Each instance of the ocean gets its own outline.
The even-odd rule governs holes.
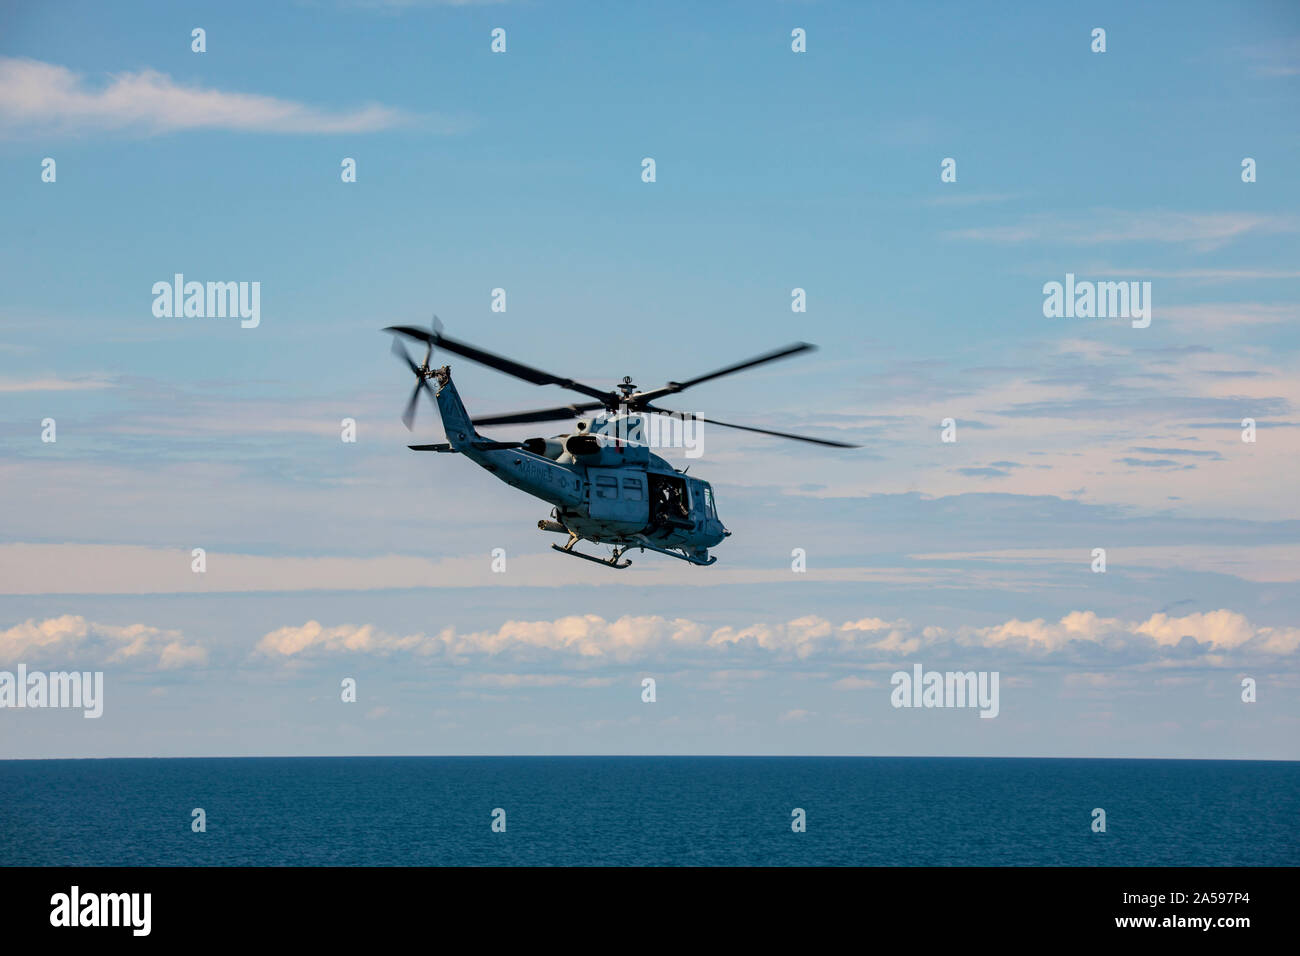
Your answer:
[[[1066,759],[811,757],[598,757],[401,757],[136,759],[0,761],[0,865],[234,866],[319,865],[416,866],[582,865],[725,866],[1203,866],[1300,864],[1300,762]],[[1105,810],[1106,832],[1092,832],[1094,807]],[[207,832],[192,832],[193,809],[203,809]],[[806,832],[793,832],[794,809],[804,810]],[[505,832],[493,832],[494,810],[504,810]]]

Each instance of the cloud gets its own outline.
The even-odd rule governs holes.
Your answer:
[[[356,654],[390,655],[404,653],[419,657],[463,660],[556,660],[571,665],[630,661],[670,655],[675,659],[761,656],[788,660],[835,659],[895,662],[918,655],[959,658],[978,648],[1034,659],[1059,655],[1065,660],[1104,657],[1117,666],[1172,661],[1224,667],[1227,655],[1247,653],[1268,658],[1295,653],[1300,646],[1300,627],[1260,627],[1238,612],[1223,609],[1174,617],[1161,612],[1139,622],[1102,617],[1091,611],[1073,611],[1056,621],[1011,619],[993,626],[917,627],[902,619],[891,622],[870,618],[838,624],[812,615],[785,622],[709,628],[693,621],[652,616],[626,616],[611,622],[592,614],[547,621],[508,621],[496,630],[460,633],[450,626],[434,634],[389,635],[370,625],[325,627],[315,620],[269,632],[258,642],[253,656],[285,660]],[[494,686],[548,686],[569,682],[564,677],[504,674],[479,679]],[[875,686],[866,678],[846,677],[833,684],[837,690]]]
[[[1107,565],[1116,568],[1132,567],[1165,570],[1177,568],[1197,572],[1229,575],[1260,583],[1300,582],[1300,544],[1254,544],[1244,545],[1222,542],[1211,544],[1183,543],[1169,545],[1107,546]],[[1088,567],[1091,561],[1090,549],[1013,548],[977,551],[909,554],[910,559],[921,561],[969,562],[974,561],[1041,567],[1052,563],[1068,567]]]
[[[429,6],[453,6],[457,7],[478,6],[490,6],[504,4],[510,0],[337,0],[341,7],[380,9],[399,11],[410,8]]]
[[[0,57],[0,130],[126,131],[149,135],[192,130],[217,130],[300,134],[372,132],[402,125],[415,119],[401,110],[372,103],[353,110],[331,111],[265,95],[230,92],[179,83],[167,75],[150,69],[115,74],[102,86],[95,87],[85,77],[61,66],[30,59]]]
[[[1294,217],[1255,213],[1196,213],[1165,211],[1127,211],[1103,209],[1075,216],[1036,214],[1009,225],[975,227],[944,232],[946,238],[1005,243],[1036,242],[1053,242],[1067,244],[1092,244],[1116,242],[1141,242],[1188,243],[1207,251],[1248,235],[1296,232],[1300,225]]]
[[[1300,315],[1300,308],[1292,304],[1276,304],[1253,302],[1237,303],[1212,303],[1192,305],[1161,306],[1155,314],[1161,321],[1207,329],[1223,329],[1235,326],[1286,323],[1294,323]]]
[[[833,682],[832,687],[836,690],[847,691],[865,689],[874,689],[883,686],[881,682],[873,679],[854,676],[848,676]]]
[[[103,665],[125,664],[165,670],[201,665],[207,662],[207,651],[202,645],[185,639],[179,631],[162,629],[142,624],[119,626],[90,622],[80,616],[65,615],[40,621],[29,619],[0,632],[0,662],[5,664],[50,662],[75,666],[92,663]]]
[[[1140,446],[1133,446],[1130,450],[1144,454],[1201,457],[1216,460],[1223,460],[1219,452],[1211,450]]]
[[[465,678],[462,683],[472,686],[481,686],[501,688],[540,687],[569,687],[590,688],[610,686],[614,683],[614,678],[586,677],[586,678],[563,674],[548,674],[486,673]]]
[[[420,556],[391,554],[366,557],[312,557],[236,554],[207,550],[207,573],[192,573],[190,549],[121,545],[11,542],[0,545],[0,594],[132,594],[382,590],[408,588],[447,588],[497,585],[503,577],[491,571],[490,562],[478,556],[432,559]],[[639,578],[610,575],[593,579],[586,567],[544,552],[510,557],[508,583],[518,587],[595,586],[617,588],[656,586],[709,587],[719,585],[789,581],[792,576],[787,564],[768,569],[719,568],[705,578],[696,569],[670,561],[639,566]],[[911,570],[886,567],[809,569],[809,579],[892,583],[932,584],[945,573],[932,569]]]
[[[1199,642],[1214,644],[1217,649],[1240,647],[1262,635],[1265,644],[1281,654],[1295,650],[1299,629],[1264,629],[1257,631],[1244,616],[1223,609],[1211,612],[1190,614],[1176,619],[1164,613],[1157,613],[1134,629],[1135,633],[1147,634],[1164,646],[1173,646],[1186,637],[1191,637]]]
[[[459,634],[451,627],[432,635],[421,633],[401,636],[382,633],[372,625],[325,627],[313,619],[303,625],[282,627],[265,635],[254,648],[254,655],[281,659],[323,654],[364,653],[386,656],[396,653],[457,658],[471,656],[527,656],[533,652],[557,652],[578,659],[631,659],[644,656],[651,650],[663,650],[679,644],[699,647],[702,643],[703,629],[688,621],[649,617],[624,617],[610,623],[595,615],[568,616],[552,621],[508,621],[497,630]]]
[[[1209,283],[1300,278],[1300,270],[1288,269],[1197,268],[1183,269],[1160,269],[1145,267],[1122,267],[1103,265],[1096,265],[1088,270],[1090,274],[1105,275],[1121,275],[1140,276],[1145,279],[1168,278],[1185,279],[1203,283]]]
[[[1290,77],[1300,75],[1300,38],[1294,37],[1276,38],[1266,43],[1244,45],[1236,48],[1236,52],[1251,64],[1252,69],[1257,75],[1273,77]]]
[[[1292,408],[1290,401],[1282,396],[1253,397],[1242,395],[1222,396],[1170,396],[1143,402],[1143,413],[1168,419],[1190,419],[1211,417],[1238,423],[1244,417],[1274,417],[1287,414]],[[1097,398],[1081,396],[1074,398],[1013,403],[997,410],[997,414],[1004,417],[1083,419],[1107,421],[1132,412],[1134,403],[1128,398]]]
[[[1119,675],[1111,673],[1080,672],[1067,675],[1064,682],[1067,687],[1082,687],[1094,689],[1112,688],[1121,682]]]
[[[965,206],[1008,201],[1018,198],[1017,194],[1011,193],[957,193],[949,192],[939,196],[923,200],[923,205],[932,206]]]
[[[1180,466],[1179,462],[1168,459],[1142,459],[1131,457],[1123,457],[1114,460],[1118,463],[1120,463],[1133,467],[1150,467],[1155,468],[1176,467]],[[1181,467],[1195,467],[1183,464]]]
[[[1161,651],[1179,647],[1187,640],[1206,646],[1207,653],[1218,654],[1247,647],[1269,655],[1293,654],[1300,646],[1300,627],[1255,627],[1244,615],[1224,609],[1172,618],[1160,612],[1141,622],[1124,622],[1117,619],[1102,619],[1093,612],[1072,612],[1053,624],[1040,619],[1029,621],[1014,620],[992,628],[976,629],[970,633],[975,642],[986,646],[1007,644],[1058,651],[1075,641],[1103,645],[1123,638],[1140,636],[1150,638]]]
[[[48,378],[20,380],[0,379],[0,393],[36,392],[41,391],[72,391],[105,389],[114,387],[114,383],[101,377],[89,377],[77,379]]]

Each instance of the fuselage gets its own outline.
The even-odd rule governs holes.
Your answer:
[[[698,557],[729,536],[718,515],[712,488],[706,481],[678,472],[668,461],[650,452],[646,444],[624,440],[628,417],[602,416],[582,422],[576,433],[530,442],[537,450],[475,447],[487,442],[475,432],[447,370],[439,370],[436,398],[450,446],[507,484],[553,505],[552,522],[539,522],[545,530],[564,531],[596,542],[632,546],[644,541],[665,549],[678,549]]]

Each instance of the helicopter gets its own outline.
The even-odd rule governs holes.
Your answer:
[[[549,519],[538,520],[539,530],[568,535],[565,545],[551,544],[557,552],[622,570],[632,564],[623,554],[632,549],[648,550],[698,566],[710,566],[718,560],[708,552],[731,535],[718,515],[716,498],[709,483],[676,468],[641,440],[652,416],[667,416],[685,423],[694,421],[837,448],[860,447],[846,443],[686,415],[658,406],[656,401],[708,381],[815,349],[810,343],[798,342],[681,382],[671,382],[642,392],[626,377],[612,389],[602,389],[546,372],[445,335],[436,315],[429,331],[413,326],[392,326],[382,330],[393,335],[392,350],[417,378],[401,420],[411,430],[421,391],[427,394],[439,411],[448,442],[407,445],[411,450],[461,454],[508,484],[553,505]],[[435,347],[535,385],[555,385],[590,399],[568,405],[470,418],[452,379],[449,365],[431,366]],[[494,441],[478,433],[477,427],[556,421],[578,419],[573,433],[515,441]],[[574,549],[583,540],[612,547],[612,556],[605,558]],[[423,362],[415,363],[398,336],[427,344]]]

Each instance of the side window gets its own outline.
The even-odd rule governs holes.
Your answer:
[[[610,476],[598,476],[596,480],[596,494],[598,498],[607,499],[616,499],[618,496],[618,481],[616,477]]]
[[[711,487],[707,485],[704,488],[704,498],[706,510],[706,514],[710,517],[716,516]]]
[[[624,478],[622,486],[623,492],[623,499],[629,501],[643,501],[643,488],[641,479],[637,478]]]

